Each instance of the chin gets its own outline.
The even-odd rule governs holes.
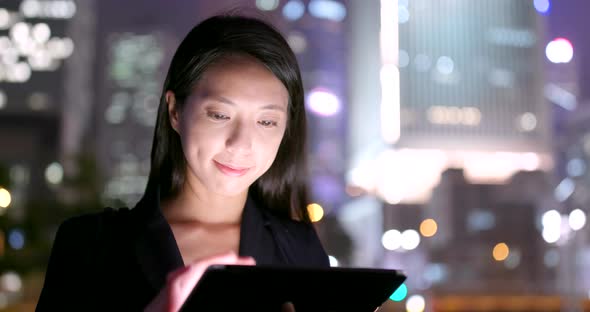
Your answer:
[[[213,186],[212,189],[213,192],[223,196],[230,197],[237,196],[242,194],[248,190],[248,185],[229,185],[225,184],[227,185],[221,185]]]

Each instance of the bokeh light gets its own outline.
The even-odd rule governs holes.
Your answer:
[[[564,38],[556,38],[547,44],[545,51],[548,59],[553,63],[559,64],[560,63],[568,63],[572,60],[574,53],[573,46],[570,41]]]
[[[503,261],[508,258],[509,254],[510,253],[509,248],[506,243],[499,243],[494,247],[493,252],[493,256],[494,260],[499,261]]]
[[[280,1],[278,0],[256,0],[256,7],[261,10],[266,11],[270,11],[275,10],[278,6]]]
[[[407,312],[423,312],[425,308],[425,300],[423,296],[419,295],[413,295],[408,298],[408,299],[406,303],[406,308]]]
[[[289,20],[293,21],[297,20],[303,16],[305,12],[305,6],[302,1],[296,0],[291,0],[287,2],[283,8],[282,13],[285,18]]]
[[[382,244],[385,249],[390,250],[395,250],[401,247],[402,241],[402,236],[401,232],[395,229],[392,229],[385,232],[382,237]]]
[[[427,219],[423,221],[422,221],[420,225],[420,233],[425,237],[431,237],[435,235],[437,231],[438,227],[438,226],[435,220],[431,219]]]
[[[22,230],[18,229],[12,229],[8,234],[8,242],[11,248],[15,250],[19,250],[23,248],[25,243],[25,236]]]
[[[569,220],[569,225],[574,232],[583,228],[586,222],[586,213],[580,209],[574,209],[569,215],[568,222]]]
[[[401,247],[407,250],[412,250],[417,248],[420,242],[420,237],[417,231],[410,229],[409,230],[405,230],[401,235]]]
[[[308,9],[311,15],[317,18],[330,20],[338,22],[342,21],[346,17],[347,13],[346,7],[341,3],[337,1],[331,0],[311,0],[308,5]]]
[[[337,267],[339,266],[339,262],[336,257],[335,257],[331,255],[329,255],[329,262],[331,267]]]
[[[0,276],[0,288],[10,292],[17,292],[21,290],[22,286],[22,281],[20,275],[15,272],[9,271],[7,272],[6,272]]]
[[[406,283],[402,283],[394,292],[390,297],[389,299],[398,302],[403,300],[406,298],[408,291],[407,286],[404,284]]]
[[[312,203],[307,206],[307,210],[309,215],[312,222],[316,222],[320,221],[323,217],[324,215],[324,211],[320,204],[314,203]]]
[[[550,0],[534,0],[533,3],[536,10],[540,13],[545,14],[549,12],[551,4],[550,5]]]
[[[341,110],[340,104],[340,100],[335,94],[328,90],[324,88],[316,88],[311,90],[307,98],[307,106],[311,111],[317,115],[326,117],[336,115]]]
[[[11,200],[11,195],[9,191],[4,188],[1,188],[0,186],[0,208],[6,208],[10,205],[12,198]]]
[[[46,180],[51,184],[58,184],[62,182],[63,176],[64,175],[63,168],[59,163],[55,162],[53,162],[46,168],[45,173]]]

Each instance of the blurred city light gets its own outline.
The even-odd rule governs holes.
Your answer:
[[[542,236],[544,240],[548,243],[555,243],[559,240],[561,236],[561,232],[559,228],[544,228],[542,232]]]
[[[20,276],[17,272],[10,271],[3,273],[0,277],[0,288],[9,292],[17,292],[21,290],[22,286],[22,281]]]
[[[537,126],[537,119],[536,117],[533,113],[527,112],[519,116],[519,128],[521,131],[528,132],[535,130]]]
[[[454,68],[454,62],[450,57],[446,56],[442,56],[438,58],[436,65],[437,70],[441,73],[447,75],[451,74],[453,72]]]
[[[408,299],[406,303],[406,308],[407,312],[423,312],[425,308],[425,300],[423,296],[419,295],[413,295],[408,298]]]
[[[580,209],[574,209],[569,215],[568,222],[569,220],[569,226],[570,226],[572,230],[577,231],[581,229],[585,226],[586,220],[586,213]]]
[[[402,232],[401,237],[401,247],[404,249],[409,250],[413,250],[417,248],[420,243],[420,237],[417,231],[410,229],[409,229]]]
[[[570,178],[564,178],[558,185],[555,189],[554,192],[554,196],[557,201],[562,202],[563,202],[569,198],[573,193],[575,189],[575,185],[574,181]]]
[[[406,298],[408,291],[407,287],[404,282],[393,292],[389,299],[398,302],[403,300]]]
[[[282,12],[283,16],[287,19],[293,21],[297,20],[303,16],[305,12],[305,6],[302,1],[298,0],[289,0],[284,6]]]
[[[347,13],[346,7],[341,3],[337,1],[331,0],[311,0],[308,6],[309,13],[313,16],[317,18],[326,19],[338,22],[342,21],[346,17]]]
[[[410,62],[410,58],[408,53],[406,50],[400,49],[399,52],[398,60],[398,64],[399,68],[403,68],[408,66]]]
[[[27,41],[27,40],[29,36],[30,27],[28,23],[23,22],[19,22],[15,24],[14,24],[10,30],[9,32],[12,39],[15,43],[20,44]]]
[[[332,267],[337,267],[339,266],[339,262],[336,257],[335,257],[331,255],[329,255],[329,260],[331,268]]]
[[[496,222],[496,218],[493,212],[488,210],[478,209],[469,212],[467,219],[467,229],[471,232],[476,232],[489,230],[495,227]]]
[[[557,210],[549,210],[542,215],[542,223],[543,227],[560,227],[561,217],[561,216]]]
[[[481,112],[478,108],[474,107],[439,106],[429,106],[427,113],[428,121],[434,124],[455,125],[475,126],[479,126],[481,119]]]
[[[398,8],[398,20],[399,24],[403,24],[409,21],[410,17],[410,13],[407,7],[405,6],[399,5]]]
[[[439,283],[446,279],[449,273],[448,267],[446,265],[438,263],[434,263],[427,265],[424,271],[424,277],[428,282],[433,283]]]
[[[351,187],[358,187],[369,193],[374,194],[390,204],[407,203],[426,203],[431,197],[432,189],[438,185],[441,173],[450,168],[463,168],[465,177],[469,183],[498,184],[506,183],[516,172],[523,171],[548,170],[553,167],[553,161],[550,155],[532,153],[460,151],[462,150],[449,151],[429,149],[416,149],[405,148],[397,150],[389,149],[383,151],[373,160],[367,160],[357,167],[350,170],[347,174],[347,181]]]
[[[540,13],[545,14],[549,12],[550,8],[550,0],[534,0],[534,6],[536,10]]]
[[[502,68],[494,68],[490,70],[488,79],[490,84],[496,87],[501,88],[509,88],[515,86],[515,73],[510,70]]]
[[[54,0],[50,1],[28,0],[21,1],[20,10],[26,18],[42,18],[65,19],[70,19],[75,15],[76,11],[76,6],[74,2],[70,0]]]
[[[493,256],[494,260],[499,261],[503,261],[507,259],[510,253],[509,248],[506,243],[498,243],[493,249]]]
[[[431,237],[435,235],[437,231],[438,227],[438,226],[435,220],[431,219],[427,219],[423,221],[422,221],[420,225],[420,233],[425,237]]]
[[[9,27],[11,20],[11,16],[9,12],[5,9],[4,8],[0,8],[0,29],[5,29]]]
[[[516,249],[513,249],[509,251],[509,255],[508,256],[505,260],[504,262],[505,266],[509,269],[514,269],[518,267],[521,261],[521,254],[520,250]]]
[[[48,41],[51,35],[51,32],[49,26],[45,23],[38,23],[33,26],[31,32],[31,36],[37,43],[42,44]]]
[[[11,248],[17,250],[19,250],[23,248],[25,243],[25,236],[22,230],[18,229],[14,229],[8,232],[8,242]]]
[[[544,260],[544,265],[549,268],[557,267],[559,263],[560,257],[558,250],[554,249],[551,249],[546,251],[545,250],[543,262]]]
[[[382,235],[382,244],[385,249],[390,250],[396,250],[401,247],[402,243],[402,233],[396,229],[392,229],[387,231]]]
[[[553,83],[548,83],[544,88],[543,93],[544,91],[544,96],[548,99],[553,103],[567,110],[571,111],[575,110],[578,104],[576,96],[571,92],[558,85]]]
[[[63,171],[63,167],[58,163],[57,162],[53,162],[46,168],[45,173],[45,177],[47,181],[51,184],[60,184],[62,181],[64,173]]]
[[[287,41],[289,44],[294,53],[299,54],[303,53],[307,48],[307,39],[306,39],[304,34],[294,31],[287,36]]]
[[[317,222],[321,220],[324,215],[324,211],[322,207],[318,204],[316,203],[312,203],[307,206],[307,210],[309,215],[312,222]]]
[[[586,171],[586,164],[584,160],[580,158],[573,158],[568,161],[566,167],[567,174],[571,177],[579,177],[583,175]]]
[[[544,213],[542,217],[542,223],[543,227],[542,234],[544,240],[548,243],[556,243],[560,238],[562,234],[562,218],[559,212],[555,210],[551,210]]]
[[[278,0],[256,0],[256,7],[261,10],[266,11],[270,11],[275,10],[278,6],[280,1]]]
[[[400,80],[400,75],[399,68],[393,63],[389,64],[384,64],[381,68],[380,73],[381,95],[381,105],[380,109],[381,123],[381,133],[384,140],[389,143],[394,143],[399,140],[401,134],[400,109],[400,92],[399,88]],[[382,52],[386,51],[388,43],[382,41]]]
[[[425,72],[429,70],[432,64],[431,59],[428,55],[420,53],[416,55],[414,59],[414,63],[415,69],[419,72]]]
[[[560,63],[569,63],[572,59],[574,54],[573,47],[570,41],[564,38],[556,38],[547,44],[545,51],[548,59],[553,63],[559,64]]]
[[[495,27],[488,30],[487,37],[488,41],[496,45],[505,46],[515,47],[519,48],[528,47],[532,47],[536,43],[537,39],[535,34],[529,30],[525,29],[503,28],[499,27]]]
[[[10,205],[12,198],[11,200],[11,195],[9,191],[7,189],[0,187],[0,208],[6,208]]]
[[[326,117],[335,115],[340,112],[341,107],[340,101],[338,97],[332,92],[324,88],[319,87],[319,88],[312,89],[309,93],[307,101],[307,106],[310,110],[312,112],[320,116],[326,116]]]

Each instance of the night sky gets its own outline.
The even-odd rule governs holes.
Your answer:
[[[590,36],[588,31],[590,30],[590,1],[586,0],[553,0],[551,3],[551,8],[548,14],[548,33],[550,38],[560,37],[564,37],[570,40],[574,47],[574,57],[579,67],[580,91],[581,101],[588,101],[590,97]]]

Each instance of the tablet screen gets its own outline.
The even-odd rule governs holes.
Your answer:
[[[281,311],[281,306],[287,302],[293,303],[296,312],[319,311],[373,311],[387,300],[392,293],[401,285],[406,278],[404,274],[396,270],[365,268],[317,268],[274,266],[259,266],[216,265],[209,267],[189,296],[181,311]]]

